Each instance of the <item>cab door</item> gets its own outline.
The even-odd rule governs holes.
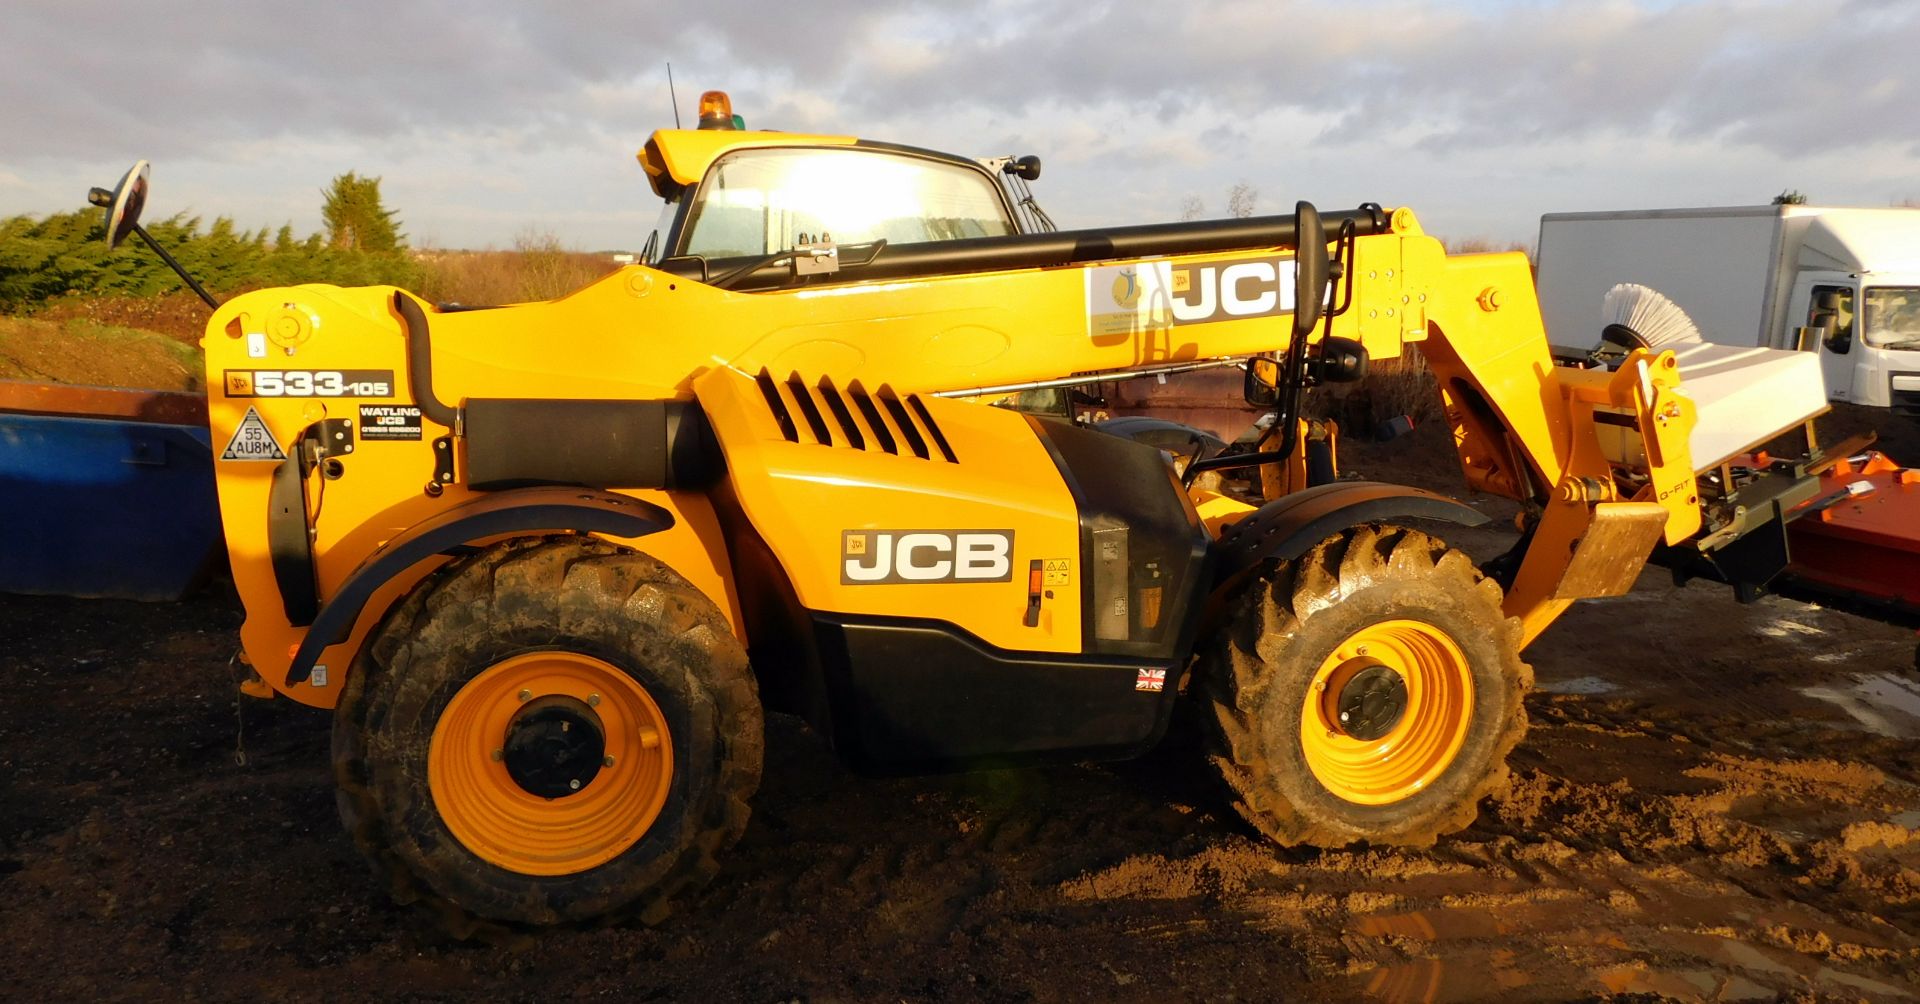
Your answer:
[[[1828,398],[1834,401],[1851,401],[1854,397],[1854,369],[1861,352],[1857,345],[1856,305],[1858,301],[1857,286],[1831,276],[1803,275],[1797,280],[1789,311],[1803,335],[1798,347],[1818,353]]]

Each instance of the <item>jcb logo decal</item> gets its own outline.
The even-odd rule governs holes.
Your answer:
[[[1171,266],[1171,312],[1176,323],[1198,323],[1248,317],[1266,316],[1291,311],[1294,306],[1294,278],[1290,259],[1263,258],[1250,260]]]
[[[841,581],[845,585],[896,583],[976,582],[1002,582],[1012,580],[1012,530],[941,531],[933,530],[869,531],[843,531]]]
[[[1088,331],[1094,337],[1130,336],[1141,331],[1174,326],[1269,316],[1291,312],[1295,305],[1293,259],[1285,256],[1263,256],[1210,262],[1149,261],[1120,266],[1101,266],[1087,271]]]

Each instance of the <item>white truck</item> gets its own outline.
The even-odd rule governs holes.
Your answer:
[[[1548,334],[1557,351],[1578,356],[1595,346],[1603,324],[1602,299],[1615,283],[1640,283],[1661,291],[1687,312],[1707,340],[1721,344],[1807,350],[1818,354],[1829,398],[1920,417],[1920,208],[1873,209],[1772,205],[1766,206],[1546,214],[1540,222],[1538,289]]]

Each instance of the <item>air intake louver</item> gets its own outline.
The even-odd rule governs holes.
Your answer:
[[[902,448],[919,459],[940,459],[957,464],[954,452],[923,401],[916,394],[902,398],[885,385],[870,394],[856,381],[842,391],[827,377],[810,386],[796,373],[779,382],[765,369],[755,379],[784,438],[791,442],[843,447],[902,456]]]

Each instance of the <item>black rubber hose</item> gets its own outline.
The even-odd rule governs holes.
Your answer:
[[[415,400],[425,417],[451,430],[457,425],[457,409],[444,403],[437,398],[433,388],[431,342],[428,323],[424,312],[416,300],[403,292],[395,291],[394,302],[406,330],[409,385]]]

